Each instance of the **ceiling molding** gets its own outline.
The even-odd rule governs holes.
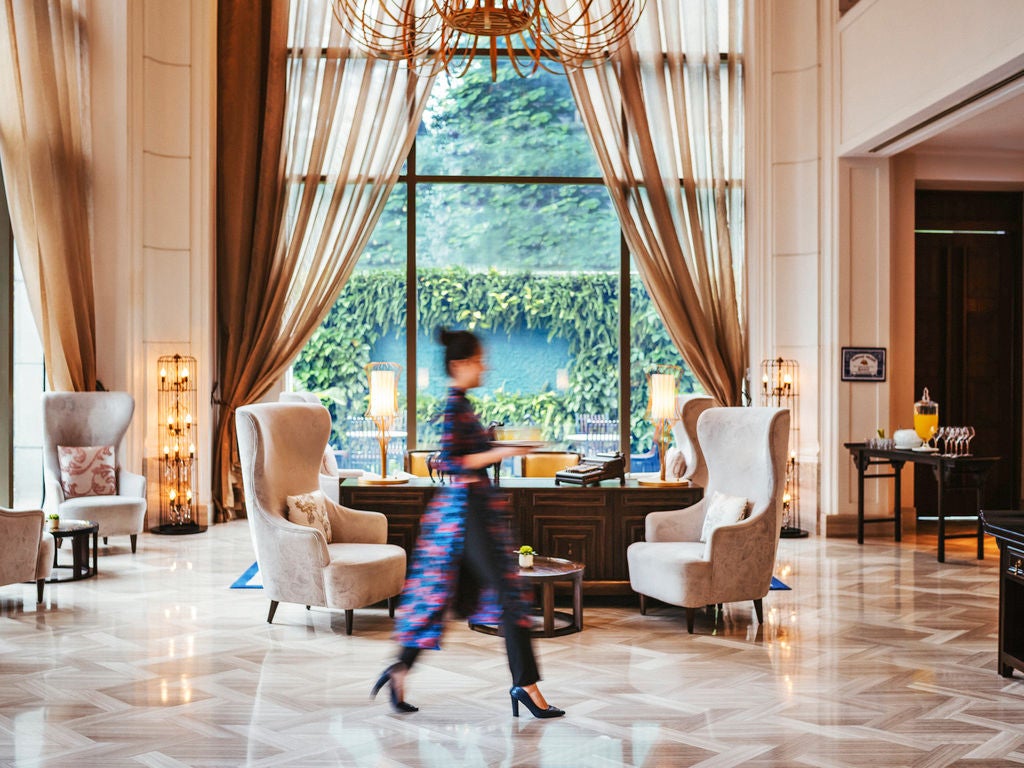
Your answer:
[[[922,120],[892,137],[868,149],[869,154],[888,156],[895,155],[939,134],[1006,101],[1024,95],[1024,69],[1020,69],[993,84]]]

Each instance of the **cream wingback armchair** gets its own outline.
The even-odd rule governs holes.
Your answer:
[[[790,416],[785,408],[709,408],[698,418],[697,435],[706,460],[708,475],[703,500],[686,509],[649,513],[645,519],[645,541],[631,544],[626,552],[632,589],[640,594],[641,612],[646,613],[646,596],[686,609],[687,629],[692,634],[696,608],[730,602],[753,600],[758,621],[763,621],[762,602],[770,587],[781,526],[781,499],[783,491]]]
[[[109,536],[130,535],[132,553],[136,551],[138,534],[144,530],[147,506],[145,476],[123,469],[123,438],[131,422],[134,410],[134,400],[128,392],[48,392],[43,394],[43,451],[47,511],[57,513],[63,518],[89,520],[99,523],[99,534],[106,542]],[[60,448],[100,447],[112,446],[114,455],[114,485],[99,495],[79,495],[71,497],[66,493],[61,471]]]
[[[394,615],[392,599],[402,591],[406,567],[405,551],[400,547],[387,543],[387,521],[384,514],[345,508],[324,497],[318,490],[318,470],[330,429],[330,415],[323,406],[303,403],[268,403],[238,407],[235,418],[248,520],[264,589],[271,602],[267,621],[271,623],[280,601],[345,610],[347,634],[351,634],[354,609],[387,600],[390,614]],[[301,524],[288,519],[288,497],[310,497],[312,492],[320,493],[328,525]]]
[[[54,538],[43,530],[44,514],[42,510],[16,511],[0,507],[0,586],[33,581],[37,583],[37,603],[42,603],[45,580],[50,575],[54,553]]]

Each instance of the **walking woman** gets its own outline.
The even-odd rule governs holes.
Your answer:
[[[404,699],[404,681],[422,649],[439,649],[445,614],[453,599],[466,606],[466,598],[476,597],[473,622],[501,622],[513,684],[510,693],[513,716],[517,716],[521,703],[537,718],[562,716],[565,712],[548,704],[536,686],[540,678],[528,628],[531,624],[503,518],[504,507],[491,485],[486,469],[505,458],[526,453],[528,448],[509,446],[491,447],[488,435],[465,396],[468,390],[479,386],[486,368],[481,342],[472,332],[439,330],[439,339],[445,350],[445,365],[450,387],[444,413],[440,469],[451,476],[450,483],[439,488],[422,519],[421,531],[401,600],[396,626],[396,637],[400,646],[399,659],[384,671],[373,686],[372,697],[388,684],[392,708],[399,712],[419,711]]]

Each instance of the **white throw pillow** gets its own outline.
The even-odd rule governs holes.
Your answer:
[[[700,537],[702,543],[708,542],[714,529],[721,526],[728,525],[738,522],[746,516],[750,505],[746,498],[724,494],[716,491],[706,506],[706,513]]]
[[[332,542],[332,533],[330,521],[327,512],[326,503],[322,491],[318,490],[308,493],[286,497],[287,509],[287,518],[294,523],[320,529],[323,533],[328,543]]]

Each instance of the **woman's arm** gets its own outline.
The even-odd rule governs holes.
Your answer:
[[[485,451],[467,454],[460,457],[453,457],[453,461],[456,460],[460,461],[463,469],[472,470],[488,467],[506,458],[518,455],[523,455],[531,452],[533,448],[521,446],[501,446],[491,448]]]

